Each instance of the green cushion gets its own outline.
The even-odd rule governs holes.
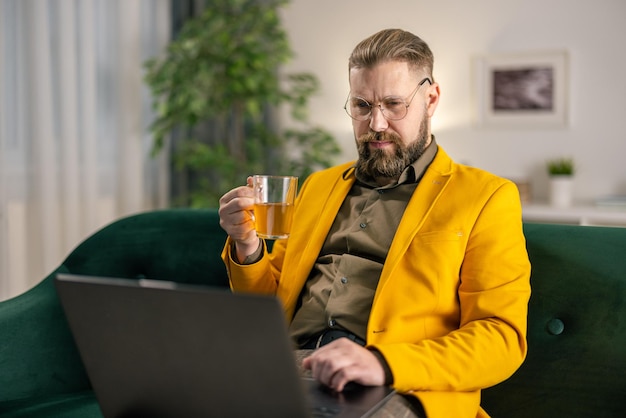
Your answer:
[[[220,256],[227,235],[219,225],[219,218],[216,209],[202,210],[176,209],[149,212],[125,218],[106,227],[82,243],[69,255],[64,264],[73,273],[129,278],[145,278],[217,286],[228,286],[226,271]]]
[[[0,403],[0,415],[3,418],[30,418],[34,417],[57,418],[103,418],[102,414],[94,394],[92,391],[84,391],[71,394],[59,395],[42,398],[32,398],[25,400],[15,401]]]
[[[129,278],[145,278],[224,287],[228,286],[227,275],[220,254],[226,238],[225,232],[221,229],[216,209],[204,210],[179,209],[149,212],[124,218],[105,227],[78,245],[58,269],[31,290],[13,299],[0,303],[0,402],[43,397],[88,390],[90,386],[57,297],[53,280],[56,272]]]
[[[524,418],[561,417],[611,417],[624,416],[626,409],[626,228],[612,228],[559,225],[525,224],[524,228],[532,267],[531,281],[532,291],[529,308],[528,333],[529,352],[526,361],[513,377],[499,385],[484,391],[482,406],[494,417]]]
[[[0,304],[0,385],[0,401],[67,393],[88,389],[89,383],[57,298],[52,279],[49,277],[34,288],[18,297]],[[58,271],[67,272],[66,267],[61,267]]]

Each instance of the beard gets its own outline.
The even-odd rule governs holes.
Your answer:
[[[355,166],[356,173],[366,180],[374,180],[380,178],[399,178],[404,169],[416,161],[424,152],[429,138],[426,120],[421,122],[417,138],[406,146],[398,135],[391,133],[370,131],[360,136],[357,140],[358,159]],[[389,152],[384,149],[370,149],[369,143],[374,141],[390,142],[395,145],[395,152]]]

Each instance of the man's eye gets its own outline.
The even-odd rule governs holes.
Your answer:
[[[389,109],[404,106],[404,102],[400,99],[388,99],[384,101],[384,107]]]
[[[354,102],[353,106],[362,109],[368,109],[370,106],[368,102],[361,100]]]

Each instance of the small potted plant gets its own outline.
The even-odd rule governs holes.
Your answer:
[[[550,205],[558,207],[569,207],[572,202],[572,189],[573,177],[575,170],[574,160],[570,158],[559,158],[557,159],[549,160],[547,163],[547,168],[550,179]]]
[[[549,160],[547,164],[548,166],[548,171],[550,176],[573,176],[574,172],[574,164],[573,159],[569,158],[558,158],[560,159]]]

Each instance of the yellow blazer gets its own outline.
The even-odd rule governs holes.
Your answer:
[[[455,164],[441,147],[408,204],[392,243],[380,277],[367,327],[367,345],[378,349],[385,358],[393,374],[393,386],[397,391],[418,396],[430,418],[488,417],[480,407],[480,390],[505,380],[521,365],[527,352],[526,335],[527,308],[530,295],[530,267],[522,227],[521,207],[518,190],[512,182],[478,169]],[[338,211],[355,179],[352,172],[343,178],[350,163],[312,174],[303,185],[297,198],[294,225],[289,239],[276,241],[272,251],[255,264],[242,266],[232,260],[228,242],[222,255],[227,267],[233,291],[276,294],[283,303],[287,319],[291,320],[302,289]]]

